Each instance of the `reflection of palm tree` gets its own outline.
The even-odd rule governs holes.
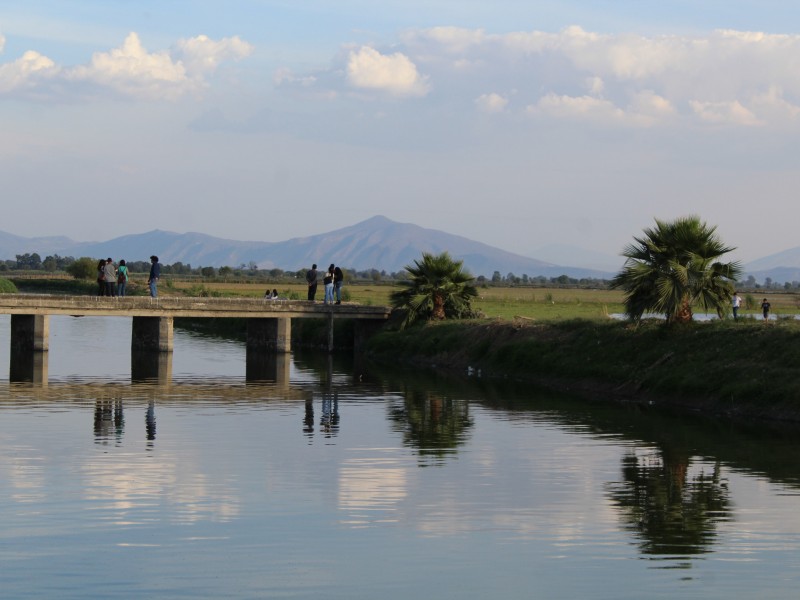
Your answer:
[[[453,399],[424,391],[411,391],[406,393],[402,406],[394,405],[391,409],[390,417],[396,423],[396,429],[404,433],[404,444],[418,449],[420,455],[441,457],[453,453],[455,449],[466,441],[465,431],[473,425],[473,421],[469,414],[469,405],[467,401]]]
[[[720,464],[716,463],[711,474],[703,472],[693,477],[688,476],[690,460],[685,454],[665,451],[660,454],[643,457],[631,454],[624,457],[622,467],[623,481],[612,485],[610,499],[621,509],[626,528],[635,533],[640,540],[640,549],[643,554],[681,556],[699,554],[709,552],[716,536],[716,523],[730,519],[730,506],[727,484],[720,476]]]

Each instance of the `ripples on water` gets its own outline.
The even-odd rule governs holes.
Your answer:
[[[406,598],[795,598],[798,581],[798,477],[800,461],[794,432],[768,434],[580,402],[513,385],[475,380],[453,382],[415,372],[376,372],[336,358],[295,356],[287,381],[247,383],[243,345],[177,332],[169,383],[130,383],[130,322],[123,319],[52,318],[48,385],[9,384],[5,368],[0,373],[0,583],[3,597]],[[8,319],[0,320],[0,363],[8,365]]]

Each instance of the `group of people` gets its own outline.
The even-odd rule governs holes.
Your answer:
[[[120,260],[118,267],[114,265],[112,258],[109,257],[105,260],[100,260],[97,267],[98,275],[97,279],[99,296],[120,297],[124,297],[129,277],[128,269],[125,260]],[[160,277],[160,270],[161,266],[157,255],[150,256],[151,266],[148,279],[148,285],[151,297],[157,297],[157,284]]]
[[[738,313],[742,302],[741,298],[735,290],[732,299],[732,304],[734,321],[738,319]],[[771,303],[764,297],[760,305],[764,321],[767,321],[769,318],[769,314],[771,307]]]
[[[324,304],[341,304],[341,291],[344,277],[342,269],[331,263],[328,269],[323,275],[324,295]],[[314,302],[318,285],[318,276],[317,265],[313,264],[311,269],[307,271],[306,276],[308,287],[308,301]]]

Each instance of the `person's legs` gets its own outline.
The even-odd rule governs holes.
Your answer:
[[[335,289],[336,303],[339,304],[341,303],[341,292],[342,282],[337,282],[335,285]]]
[[[126,281],[123,281],[118,284],[117,292],[118,296],[123,297],[125,296]]]
[[[154,298],[157,297],[157,280],[151,280],[149,283],[150,292],[150,296]]]

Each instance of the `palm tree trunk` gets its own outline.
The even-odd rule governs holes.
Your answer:
[[[433,304],[432,319],[437,320],[444,320],[446,316],[444,308],[444,296],[439,293],[434,293],[433,298]]]
[[[682,301],[681,307],[675,318],[675,323],[688,323],[692,321],[693,314],[690,305],[688,297],[684,297]]]

